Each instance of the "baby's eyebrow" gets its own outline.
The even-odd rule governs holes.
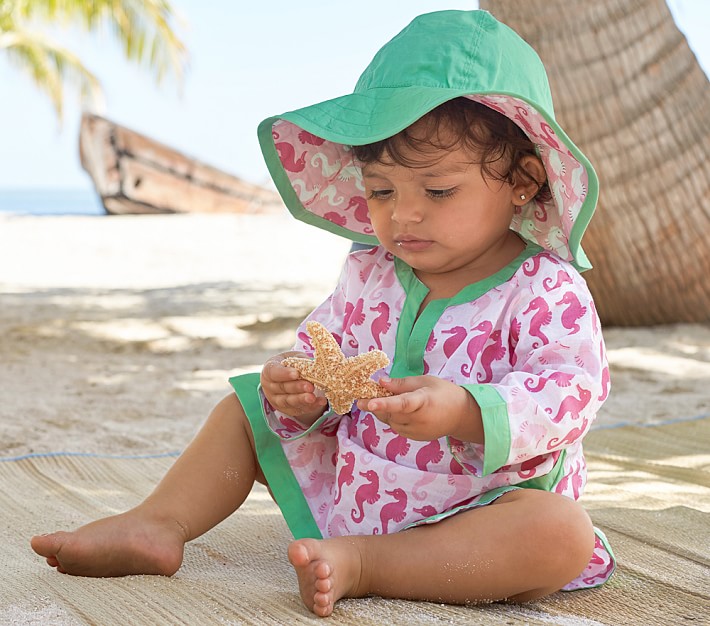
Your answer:
[[[466,172],[470,168],[471,164],[467,162],[455,163],[447,164],[446,167],[440,168],[431,168],[427,169],[421,173],[421,177],[426,178],[431,178],[440,177],[453,174],[457,174]]]
[[[374,171],[367,166],[362,168],[362,178],[385,178],[385,174],[375,169]]]

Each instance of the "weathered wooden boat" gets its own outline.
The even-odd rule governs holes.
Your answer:
[[[175,213],[260,213],[282,210],[284,205],[275,191],[245,181],[199,161],[161,143],[97,115],[86,113],[82,116],[80,132],[80,158],[82,166],[90,175],[107,213],[114,214]]]

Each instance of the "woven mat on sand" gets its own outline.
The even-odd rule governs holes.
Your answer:
[[[57,528],[71,528],[96,518],[124,510],[145,496],[174,460],[170,458],[120,459],[55,455],[0,462],[0,509],[2,517],[0,561],[0,624],[99,624],[103,626],[133,624],[279,624],[327,623],[309,614],[301,604],[294,575],[284,556],[290,536],[278,510],[262,487],[254,490],[244,507],[234,516],[187,546],[184,565],[174,577],[132,576],[119,579],[87,579],[58,574],[29,550],[29,536]],[[620,564],[611,582],[600,589],[557,594],[526,606],[501,605],[461,607],[373,598],[340,601],[328,625],[428,624],[676,624],[709,624],[710,609],[710,418],[652,427],[626,427],[595,431],[588,437],[586,448],[590,470],[589,485],[583,500],[597,525],[606,532]]]

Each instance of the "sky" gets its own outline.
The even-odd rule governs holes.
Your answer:
[[[177,28],[189,51],[189,66],[181,87],[170,77],[157,87],[149,71],[125,61],[118,45],[106,32],[92,35],[66,30],[52,30],[52,36],[78,55],[103,84],[106,106],[100,113],[112,120],[176,148],[197,159],[252,182],[266,184],[268,177],[257,143],[256,127],[263,118],[348,93],[376,51],[417,15],[434,10],[476,8],[477,1],[431,0],[360,0],[356,3],[342,3],[325,0],[270,0],[248,3],[231,0],[172,0],[172,4],[184,23]],[[0,189],[37,188],[92,189],[92,183],[79,164],[78,139],[81,106],[75,94],[66,90],[64,119],[60,126],[49,99],[36,88],[30,78],[0,55]],[[671,10],[706,73],[710,74],[710,0],[667,0]]]

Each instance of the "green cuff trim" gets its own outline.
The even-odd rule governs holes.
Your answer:
[[[259,373],[251,373],[230,378],[229,381],[240,401],[252,428],[258,461],[267,481],[269,488],[283,515],[290,530],[295,538],[303,538],[307,537],[321,539],[322,535],[317,525],[299,484],[296,479],[285,455],[279,437],[269,428],[262,409],[262,401],[259,392]]]
[[[493,386],[484,384],[463,384],[462,387],[471,394],[480,407],[484,431],[484,453],[483,476],[489,475],[504,466],[509,459],[511,444],[511,434],[506,402]]]

